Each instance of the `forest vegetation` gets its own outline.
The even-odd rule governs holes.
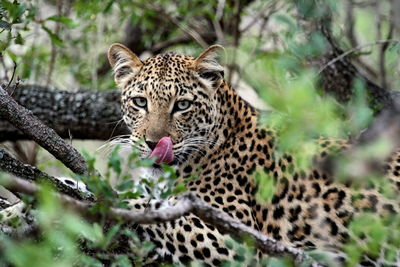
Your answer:
[[[224,228],[223,222],[229,219],[206,206],[187,191],[184,184],[176,184],[174,172],[169,166],[164,166],[165,175],[160,179],[169,183],[167,189],[160,189],[154,181],[143,179],[138,182],[133,169],[153,164],[150,159],[140,159],[137,151],[121,143],[121,139],[130,133],[122,119],[120,92],[116,87],[106,53],[112,43],[121,42],[143,59],[169,51],[195,56],[212,44],[222,44],[226,52],[222,60],[225,70],[225,79],[248,102],[261,110],[262,123],[280,130],[279,149],[292,152],[303,167],[310,166],[316,150],[315,139],[322,137],[332,139],[349,139],[353,145],[351,149],[323,163],[342,182],[352,181],[355,190],[363,185],[373,185],[390,198],[395,194],[383,177],[383,161],[400,146],[400,0],[198,0],[186,1],[164,0],[87,0],[0,0],[0,184],[0,211],[26,202],[26,216],[0,224],[0,266],[144,266],[152,263],[148,256],[154,248],[154,244],[139,239],[134,229],[126,226],[130,223],[148,223],[155,219],[172,220],[190,211],[203,219],[211,214],[208,222],[224,229],[234,237],[228,244],[245,258],[249,257],[255,246],[272,256],[265,262],[265,266],[308,266],[312,264],[334,265],[328,253],[318,250],[293,250],[277,246],[258,233],[248,232],[246,228]],[[358,266],[364,254],[380,257],[385,266],[400,266],[400,214],[382,218],[366,212],[349,225],[351,235],[344,248],[347,266]],[[129,213],[123,200],[139,197],[146,186],[164,199],[172,195],[182,195],[182,209],[163,214]],[[273,196],[274,183],[264,182],[261,172],[255,179],[260,182],[259,196],[267,200]],[[72,177],[84,183],[91,193],[86,193],[59,182],[55,177]],[[239,260],[226,266],[242,266]]]

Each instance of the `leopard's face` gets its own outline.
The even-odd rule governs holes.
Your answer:
[[[119,45],[113,45],[110,50],[109,55],[110,61],[114,68],[116,82],[122,90],[122,101],[123,117],[131,132],[131,142],[137,146],[143,158],[148,157],[159,140],[164,137],[170,137],[173,143],[174,160],[171,164],[178,165],[186,161],[191,157],[201,155],[208,149],[216,144],[219,113],[219,105],[216,93],[222,82],[222,68],[207,57],[200,62],[193,58],[171,53],[159,55],[142,62],[127,49]],[[204,68],[206,62],[208,68]]]

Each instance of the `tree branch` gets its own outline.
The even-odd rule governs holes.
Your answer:
[[[161,42],[158,43],[154,45],[150,48],[148,49],[152,54],[156,54],[161,52],[166,49],[172,46],[180,44],[185,44],[189,43],[193,41],[193,37],[187,34],[184,34],[184,35]],[[199,35],[208,43],[212,43],[216,38],[216,34],[213,32],[207,31],[203,31],[205,32],[199,32]]]
[[[6,151],[0,148],[0,170],[22,178],[27,180],[34,181],[38,181],[42,180],[50,182],[57,190],[67,195],[80,200],[93,200],[93,197],[89,195],[85,195],[79,190],[66,185],[59,180],[41,171],[35,167],[27,164],[24,164],[10,156]]]
[[[32,112],[36,117],[48,126],[53,129],[63,138],[107,140],[115,136],[129,134],[128,130],[122,119],[122,114],[120,106],[120,90],[110,91],[63,91],[53,88],[30,85],[21,85],[16,89],[8,93],[21,105]],[[14,127],[4,119],[0,121],[0,141],[13,141],[31,139],[31,137],[25,134]]]
[[[343,53],[332,59],[319,69],[319,74],[323,72],[326,68],[332,65],[353,53],[363,49],[371,46],[383,44],[384,45],[391,42],[399,43],[400,41],[396,39],[388,39],[386,40],[380,40],[365,44],[360,45],[349,50]]]
[[[386,41],[381,47],[379,51],[379,69],[381,84],[382,87],[387,88],[388,84],[386,77],[386,52],[388,48],[390,43]],[[394,31],[394,27],[393,23],[389,20],[389,30],[387,34],[386,39],[388,40],[392,39]],[[382,16],[380,16],[381,21],[382,20]],[[393,10],[390,12],[394,12]],[[399,42],[399,41],[400,40],[396,41]]]
[[[240,28],[240,33],[243,34],[253,27],[256,24],[261,20],[261,18],[269,17],[271,14],[276,12],[276,6],[278,1],[276,0],[275,0],[268,2],[267,5],[258,12],[255,14],[253,14],[252,19],[248,24],[241,29]]]
[[[345,31],[346,35],[349,40],[351,45],[354,47],[358,45],[358,43],[357,38],[354,31],[354,5],[353,1],[355,0],[347,0],[345,4],[346,9],[345,12],[346,20]]]
[[[69,168],[77,174],[83,174],[87,172],[87,166],[83,157],[78,153],[74,147],[64,141],[61,137],[57,135],[55,131],[45,125],[28,110],[20,105],[12,99],[4,89],[0,86],[0,113],[2,118],[7,120],[27,135],[29,136],[40,145],[61,161]]]
[[[182,196],[183,198],[187,198],[191,200],[192,206],[191,212],[203,220],[204,222],[209,223],[221,230],[222,232],[227,233],[235,237],[241,238],[245,235],[251,236],[255,241],[256,247],[266,254],[272,256],[284,257],[287,256],[294,258],[295,262],[299,264],[305,261],[310,261],[312,266],[321,266],[317,263],[312,261],[302,250],[288,247],[267,236],[237,220],[231,217],[227,214],[205,203],[192,193],[187,193]]]
[[[244,235],[250,235],[256,242],[256,246],[263,252],[273,256],[291,256],[298,264],[306,261],[311,262],[311,266],[320,266],[318,263],[314,262],[301,250],[288,247],[238,221],[227,214],[205,203],[192,193],[185,193],[179,197],[176,203],[168,207],[156,210],[136,211],[120,209],[121,208],[110,208],[105,216],[110,221],[121,220],[125,223],[136,224],[152,224],[174,220],[179,218],[190,212],[197,216],[205,222],[214,225],[222,231],[236,237],[241,237]],[[61,201],[63,205],[91,220],[96,219],[102,215],[90,213],[94,203],[87,203],[77,200],[65,195],[55,193],[55,196]],[[18,178],[14,178],[3,182],[3,186],[10,190],[30,195],[36,195],[41,188],[31,183]]]

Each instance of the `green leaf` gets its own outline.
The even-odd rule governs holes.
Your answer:
[[[71,28],[76,28],[79,24],[79,23],[75,21],[70,18],[63,16],[59,16],[55,15],[55,16],[48,17],[46,20],[54,21],[59,22],[63,24],[67,27],[73,29]]]
[[[15,44],[23,45],[24,43],[24,41],[20,33],[18,33],[16,37],[14,43],[15,41]]]
[[[126,191],[132,189],[133,185],[134,187],[134,182],[132,180],[128,180],[128,181],[123,182],[117,185],[116,189],[119,191]]]
[[[0,41],[0,52],[3,52],[8,47],[9,43],[8,42],[4,42]]]
[[[109,1],[107,4],[106,4],[104,9],[103,12],[105,14],[109,13],[114,2],[114,0]]]
[[[179,194],[187,191],[187,189],[185,185],[186,184],[180,183],[179,184],[178,183],[174,189],[173,188],[172,194],[177,195]]]
[[[124,255],[119,255],[121,256],[117,256],[111,266],[114,267],[118,266],[119,267],[129,267],[133,265],[131,263],[128,256]]]
[[[11,28],[11,24],[10,24],[7,22],[3,20],[0,20],[0,28],[8,30],[12,29]]]
[[[255,179],[258,187],[257,196],[259,198],[264,201],[271,201],[273,196],[275,192],[276,186],[274,179],[267,174],[263,172],[257,172],[255,176]]]
[[[17,57],[14,53],[9,50],[6,51],[6,52],[9,57],[15,62],[17,61]]]
[[[293,266],[289,259],[283,258],[276,258],[272,257],[268,259],[268,262],[267,266],[270,267],[284,267]]]
[[[118,144],[113,150],[108,160],[108,167],[112,168],[112,169],[118,176],[121,174],[122,170],[121,166],[122,162],[122,159],[119,154],[120,147]]]
[[[93,226],[93,230],[92,235],[93,233],[93,237],[97,242],[99,246],[99,243],[103,243],[105,238],[102,227],[97,223],[94,223]]]
[[[104,247],[102,248],[106,249],[110,244],[113,239],[117,234],[120,230],[120,225],[115,225],[111,227],[106,234],[105,239]]]
[[[142,190],[140,190],[136,192],[130,192],[130,191],[122,193],[118,196],[120,196],[124,199],[135,199],[142,195],[143,194]]]
[[[60,47],[63,47],[64,45],[62,40],[48,28],[46,26],[42,25],[42,29],[45,31],[46,31],[50,38],[52,43]]]
[[[95,168],[96,158],[92,155],[85,151],[82,152],[85,159],[88,165],[88,169],[89,171],[93,171]]]
[[[146,241],[142,243],[142,245],[141,249],[142,249],[147,252],[148,252],[154,249],[155,247],[155,246],[152,242],[148,241]]]
[[[18,21],[20,19],[23,14],[27,9],[28,8],[27,5],[23,4],[22,4],[18,6],[17,11],[15,14],[14,19],[16,21]]]

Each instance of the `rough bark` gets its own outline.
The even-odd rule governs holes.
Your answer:
[[[52,154],[74,172],[78,174],[83,174],[87,172],[87,166],[84,158],[69,144],[64,141],[61,137],[56,134],[54,130],[45,125],[27,109],[20,105],[8,95],[8,93],[2,88],[0,88],[0,116],[11,123],[29,137]]]
[[[14,91],[8,93],[21,105],[28,109],[38,118],[48,126],[56,131],[62,138],[106,140],[114,136],[128,134],[128,130],[125,124],[122,120],[122,114],[120,106],[120,93],[118,90],[112,91],[62,91],[55,88],[50,88],[32,85],[21,85]],[[15,141],[19,140],[30,139],[27,135],[18,130],[3,118],[0,121],[0,141]]]
[[[0,170],[11,174],[15,176],[21,177],[29,181],[40,181],[40,180],[48,182],[54,186],[57,190],[67,195],[75,198],[81,200],[94,200],[91,196],[87,195],[83,195],[80,191],[73,188],[64,184],[59,180],[41,171],[35,167],[27,164],[24,164],[10,156],[7,152],[0,148]]]

